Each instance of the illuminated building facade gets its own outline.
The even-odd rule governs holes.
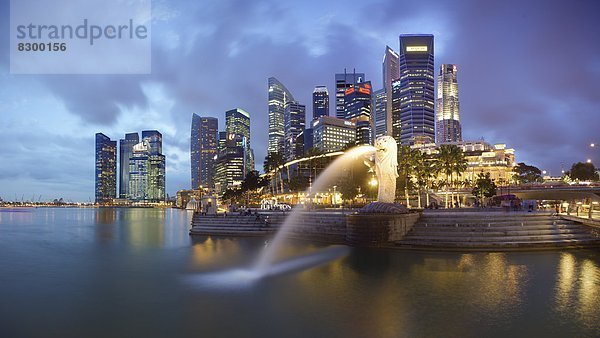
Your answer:
[[[116,196],[117,154],[117,146],[116,141],[111,141],[109,137],[101,133],[97,133],[95,136],[95,202],[99,204],[104,204],[111,203]]]
[[[329,94],[326,86],[316,86],[314,90],[312,95],[313,103],[313,120],[318,118],[322,116],[329,116]]]
[[[243,141],[245,149],[244,148],[246,167],[247,172],[254,170],[254,160],[253,153],[250,142],[251,142],[250,131],[250,114],[242,109],[238,108],[226,111],[226,134],[232,134],[241,135],[244,139]]]
[[[210,189],[214,188],[214,182],[215,160],[218,150],[218,119],[211,117],[202,117],[196,114],[192,114],[191,137],[190,147],[191,165],[191,179],[192,189],[197,189],[201,186]]]
[[[385,98],[386,107],[384,112],[385,114],[385,133],[380,130],[378,136],[385,135],[392,135],[392,82],[399,78],[399,55],[391,47],[387,46],[386,47],[382,64],[383,84],[383,89],[386,94],[386,100]]]
[[[313,147],[327,153],[341,150],[345,148],[350,144],[354,144],[356,140],[356,126],[353,122],[346,120],[328,116],[324,116],[312,122],[313,136]]]
[[[446,144],[456,145],[462,150],[468,165],[466,170],[456,180],[463,181],[467,180],[473,182],[477,180],[478,173],[490,173],[490,177],[497,185],[506,184],[512,181],[516,164],[515,149],[511,148],[507,148],[505,144],[498,144],[492,145],[483,141],[462,141],[458,142],[451,142]],[[427,154],[434,154],[438,153],[438,146],[432,144],[430,145],[417,148]],[[439,180],[445,179],[445,174],[440,173]]]
[[[399,79],[392,81],[392,135],[404,145],[435,143],[434,74],[434,35],[400,35],[399,70]]]
[[[135,145],[129,162],[129,200],[139,202],[148,200],[148,194],[149,178],[148,180],[149,165],[150,147],[147,140],[143,140],[143,141]]]
[[[336,117],[342,119],[347,118],[346,115],[345,93],[349,88],[353,88],[356,84],[364,82],[365,77],[364,73],[356,73],[354,69],[352,73],[347,73],[345,68],[343,73],[335,74],[336,101]]]
[[[162,134],[156,130],[147,130],[142,132],[142,138],[141,142],[133,146],[131,155],[129,159],[129,180],[128,184],[129,190],[128,199],[135,202],[163,202],[166,198],[166,179],[165,175],[166,163],[166,159],[162,152]]]
[[[372,89],[370,81],[367,81],[356,84],[345,91],[344,97],[346,113],[346,119],[356,124],[357,132],[356,141],[360,144],[372,144],[372,122],[371,118],[372,112]]]
[[[268,82],[268,147],[267,149],[268,153],[283,153],[284,139],[285,134],[284,127],[284,115],[285,107],[288,102],[295,101],[294,98],[286,87],[274,77],[269,77]]]
[[[453,64],[441,64],[438,79],[438,85],[436,103],[436,143],[458,142],[462,141],[462,135],[459,112],[458,84],[457,83],[457,66]]]
[[[123,199],[127,199],[129,195],[129,160],[133,153],[133,146],[139,142],[139,135],[136,131],[136,133],[129,133],[125,134],[125,138],[120,140],[119,147],[119,198]]]
[[[297,148],[297,144],[299,140],[299,135],[303,133],[305,125],[305,106],[294,101],[286,104],[284,112],[285,137],[284,152],[284,158],[288,161],[295,159],[299,150]],[[301,144],[304,143],[302,139]]]
[[[246,167],[246,160],[247,156],[246,152],[247,148],[245,145],[245,136],[233,133],[224,133],[220,132],[220,142],[221,146],[218,156],[215,162],[215,174],[214,178],[215,184],[215,190],[222,195],[227,189],[239,189],[248,171]]]

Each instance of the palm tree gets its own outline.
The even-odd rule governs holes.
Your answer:
[[[279,179],[282,185],[283,183],[281,177],[281,173],[279,167],[283,165],[285,161],[282,154],[278,153],[269,153],[265,158],[263,165],[266,174],[267,173],[274,171],[272,178],[275,182],[270,185],[273,187],[273,195],[277,195],[277,177],[279,174]],[[283,191],[283,186],[282,189]]]
[[[438,160],[437,162],[439,171],[445,173],[447,183],[446,188],[445,207],[448,208],[448,186],[452,187],[454,182],[453,179],[453,174],[457,173],[457,177],[467,169],[467,162],[461,149],[455,145],[444,144],[439,147]],[[454,204],[454,194],[452,191],[451,200],[451,204]]]
[[[404,192],[406,202],[406,206],[409,207],[409,192],[413,177],[415,173],[421,153],[419,150],[413,149],[406,145],[402,145],[399,149],[398,154],[398,168],[400,173],[403,180]]]
[[[323,163],[324,163],[323,158],[324,157],[317,157],[324,154],[324,152],[320,149],[313,147],[307,150],[306,157],[310,158],[309,163],[309,171],[311,180],[314,181],[316,178],[318,174],[318,170],[322,169]]]
[[[424,154],[422,152],[418,152],[418,154],[415,158],[415,177],[417,185],[419,189],[418,194],[418,207],[421,208],[421,194],[422,190],[425,190],[426,196],[426,205],[430,205],[430,196],[429,191],[430,191],[433,179],[437,176],[437,167],[434,159],[429,158]]]
[[[455,187],[453,188],[457,189],[456,183],[458,182],[460,177],[466,170],[468,166],[468,164],[463,152],[459,147],[455,146],[454,155],[453,173],[456,174]],[[457,201],[459,202],[461,197],[457,195]]]

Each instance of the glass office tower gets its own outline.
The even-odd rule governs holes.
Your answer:
[[[214,172],[215,168],[214,163],[218,150],[218,119],[211,117],[202,117],[196,114],[192,114],[191,136],[190,149],[191,171],[191,185],[192,189],[198,189],[201,185],[203,188],[214,189]]]
[[[95,136],[95,202],[99,204],[106,204],[111,203],[116,196],[117,154],[117,146],[116,141],[111,141],[111,139],[102,133],[97,133]]]
[[[434,35],[400,35],[399,67],[399,79],[392,82],[392,133],[396,140],[405,145],[435,143],[434,74]]]

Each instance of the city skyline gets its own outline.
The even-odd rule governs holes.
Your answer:
[[[330,93],[330,116],[334,116],[334,74],[353,69],[365,74],[375,90],[382,88],[381,60],[387,45],[397,51],[399,34],[433,34],[435,38],[435,70],[443,63],[456,64],[460,71],[460,98],[463,139],[505,143],[517,150],[517,161],[534,165],[554,175],[569,169],[572,163],[592,158],[599,166],[600,153],[587,145],[600,142],[597,127],[600,123],[598,88],[595,76],[600,74],[599,50],[593,34],[600,28],[593,15],[599,8],[594,2],[579,3],[543,2],[544,11],[539,10],[541,4],[509,2],[485,5],[475,2],[421,4],[388,2],[366,3],[370,14],[363,18],[364,7],[352,9],[326,3],[320,16],[308,16],[311,4],[302,5],[235,2],[219,2],[211,6],[183,1],[166,4],[158,3],[153,9],[153,70],[151,75],[127,76],[95,75],[18,76],[8,74],[8,36],[2,36],[0,114],[2,140],[9,145],[1,152],[4,159],[0,165],[0,197],[6,200],[42,195],[44,200],[60,198],[83,201],[94,198],[93,146],[95,132],[122,137],[124,132],[151,129],[161,130],[167,158],[167,191],[170,195],[190,185],[189,120],[192,113],[218,118],[223,129],[225,111],[238,107],[252,115],[252,144],[258,169],[266,154],[268,133],[266,78],[277,77],[294,95],[296,100],[307,107],[306,116],[312,116],[311,97],[314,86],[325,85]],[[8,27],[8,2],[1,2],[1,25]],[[354,24],[362,17],[360,28]],[[564,47],[555,43],[566,40]]]

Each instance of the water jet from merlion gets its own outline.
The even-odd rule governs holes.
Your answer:
[[[189,277],[186,279],[202,286],[210,285],[222,287],[236,285],[250,285],[263,278],[280,274],[306,269],[344,257],[349,253],[349,246],[331,246],[303,256],[285,260],[281,260],[278,256],[292,227],[300,221],[302,207],[297,206],[292,210],[278,230],[274,238],[261,251],[254,265],[244,269],[235,269]],[[317,177],[312,186],[312,191],[323,191],[344,171],[340,169],[354,161],[368,159],[368,162],[374,164],[376,174],[379,184],[377,201],[368,205],[373,212],[390,212],[398,211],[400,206],[394,203],[396,186],[397,170],[397,149],[396,142],[391,136],[383,136],[376,139],[375,146],[363,145],[350,149],[336,159]]]

